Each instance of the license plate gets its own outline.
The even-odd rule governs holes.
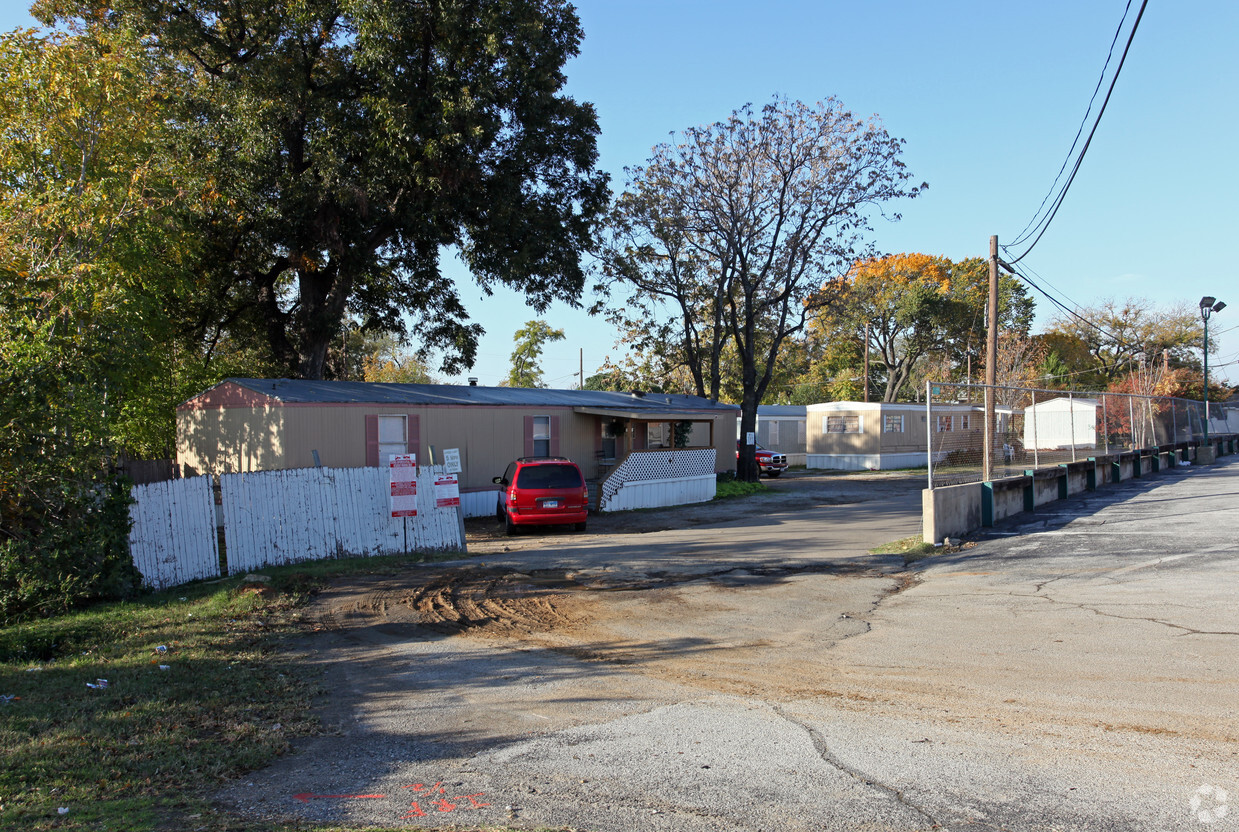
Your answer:
[[[544,508],[559,508],[559,500],[545,500],[542,504]]]

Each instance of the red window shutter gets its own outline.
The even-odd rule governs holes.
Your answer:
[[[550,429],[549,456],[559,456],[559,441],[560,443],[559,434],[560,418],[557,414],[550,417]]]
[[[410,413],[407,417],[406,423],[407,437],[407,453],[414,455],[418,465],[425,464],[421,458],[420,451],[420,416]]]
[[[530,415],[524,416],[524,440],[523,445],[524,451],[522,456],[531,457],[534,455],[534,444],[533,437],[534,417]]]
[[[377,415],[365,415],[365,450],[367,467],[379,467],[379,438],[378,419]]]

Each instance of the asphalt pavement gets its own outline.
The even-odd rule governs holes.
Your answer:
[[[1239,756],[1239,615],[1239,460],[1226,458],[1213,468],[1173,471],[1053,505],[970,546],[904,567],[900,559],[866,554],[871,545],[917,533],[919,502],[896,495],[709,526],[571,544],[560,537],[540,547],[486,557],[488,567],[560,571],[577,583],[578,624],[525,638],[451,636],[374,623],[314,639],[305,660],[321,664],[330,694],[324,715],[339,731],[300,744],[297,752],[227,788],[220,799],[240,814],[395,827],[632,830],[1201,830],[1239,824]]]

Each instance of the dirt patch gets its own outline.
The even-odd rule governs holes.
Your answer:
[[[805,651],[816,652],[870,629],[866,619],[883,600],[916,584],[915,576],[854,565],[795,565],[773,568],[720,568],[717,573],[680,575],[667,572],[599,582],[594,574],[580,577],[563,570],[519,571],[501,568],[447,567],[410,573],[396,578],[361,578],[337,584],[318,598],[308,614],[318,629],[332,631],[352,642],[381,650],[406,641],[459,636],[523,648],[546,649],[582,661],[618,665],[647,676],[723,693],[772,696],[849,695],[823,684],[820,667],[804,664]]]

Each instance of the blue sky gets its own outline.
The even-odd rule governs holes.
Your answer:
[[[567,66],[570,95],[595,103],[601,120],[600,163],[621,190],[626,166],[640,165],[672,131],[720,120],[747,102],[760,106],[777,94],[810,102],[834,96],[858,116],[879,115],[890,133],[907,140],[904,159],[916,180],[930,183],[924,196],[895,207],[904,216],[900,222],[875,221],[872,239],[883,252],[919,251],[958,259],[987,254],[989,235],[1009,243],[1033,216],[1068,154],[1127,0],[1042,0],[1032,3],[794,0],[757,3],[721,0],[578,0],[585,37],[581,55]],[[1196,302],[1207,293],[1232,304],[1210,322],[1221,346],[1215,377],[1239,383],[1239,288],[1228,244],[1235,236],[1239,174],[1234,152],[1239,121],[1238,4],[1226,0],[1150,2],[1098,133],[1058,217],[1024,262],[1065,300],[1086,306],[1105,298],[1144,297],[1159,305]],[[550,386],[574,386],[580,348],[587,376],[615,349],[615,332],[603,321],[557,304],[544,318],[567,332],[566,340],[548,347],[542,366]],[[507,292],[488,299],[460,272],[465,305],[487,331],[473,372],[485,386],[505,376],[514,331],[536,314]],[[28,25],[29,19],[11,10],[0,12],[0,27]],[[1036,293],[1039,331],[1052,317],[1051,304]],[[1123,39],[1140,4],[1134,0]]]

